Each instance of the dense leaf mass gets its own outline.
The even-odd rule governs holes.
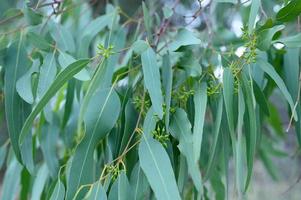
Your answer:
[[[277,168],[273,163],[273,157],[285,155],[281,149],[274,148],[278,141],[286,139],[284,131],[295,132],[296,143],[301,144],[301,115],[300,98],[301,76],[300,67],[301,27],[300,22],[301,0],[161,0],[147,1],[133,0],[129,1],[81,0],[0,0],[0,104],[5,108],[0,110],[1,129],[0,167],[5,173],[1,187],[0,199],[66,200],[83,199],[135,200],[150,199],[167,200],[190,199],[247,199],[253,175],[254,161],[261,161],[271,176],[277,178]],[[277,110],[274,99],[282,104],[281,111]],[[288,121],[284,128],[283,121]]]

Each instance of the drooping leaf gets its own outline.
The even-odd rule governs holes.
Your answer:
[[[234,93],[234,78],[232,72],[229,68],[225,68],[224,70],[223,77],[223,95],[225,104],[225,108],[227,116],[228,124],[232,142],[234,142],[235,137],[234,134],[234,116],[233,111],[234,107],[233,103],[234,97],[233,99]]]
[[[170,56],[171,55],[167,54],[163,56],[162,74],[163,87],[164,89],[165,97],[164,99],[166,107],[165,114],[165,118],[166,130],[168,130],[169,129],[170,113],[171,98],[172,90],[172,77],[173,75],[172,66],[170,62]]]
[[[181,46],[196,45],[201,44],[201,40],[196,37],[192,32],[186,29],[182,28],[181,30],[180,28],[176,36],[173,41],[170,45],[169,47],[171,51],[175,51],[181,47]]]
[[[133,200],[137,200],[142,199],[146,196],[149,188],[149,185],[147,179],[142,170],[140,166],[139,161],[135,166],[131,174],[130,182],[133,193]]]
[[[76,61],[72,56],[66,53],[60,52],[58,59],[59,63],[62,68],[63,69],[64,69],[71,64]],[[90,75],[88,71],[84,68],[82,70],[75,75],[74,74],[74,78],[79,79],[77,80],[85,81],[90,80]]]
[[[8,145],[4,144],[0,147],[0,169],[2,169],[3,164],[4,164],[7,152],[7,146]]]
[[[280,21],[281,22],[288,22],[294,20],[301,12],[301,2],[298,0],[291,0],[286,6],[279,10],[276,16],[276,20]]]
[[[151,32],[152,26],[152,17],[150,15],[148,8],[146,6],[144,1],[142,1],[143,16],[144,24],[147,34],[149,42],[150,41],[152,41],[152,30]]]
[[[278,25],[271,28],[265,29],[258,33],[259,35],[257,41],[257,45],[260,50],[268,50],[271,44],[272,44],[272,40],[275,34],[285,28],[285,26],[283,25]]]
[[[249,17],[248,26],[248,31],[250,34],[253,30],[255,26],[255,21],[258,14],[259,8],[260,8],[261,0],[252,0],[251,4],[251,8]]]
[[[299,81],[300,68],[299,65],[299,58],[300,52],[299,48],[295,48],[297,49],[287,49],[287,53],[284,56],[284,80],[287,87],[292,97],[293,101],[296,101],[298,97]],[[299,144],[301,144],[301,123],[299,119],[296,123],[296,133],[298,140]],[[300,114],[300,105],[298,105],[297,104],[296,111],[299,117]]]
[[[85,27],[83,32],[82,33],[79,37],[78,43],[79,48],[77,53],[78,57],[87,57],[88,55],[88,53],[89,47],[92,41],[96,36],[99,32],[100,32],[107,26],[112,26],[112,25],[116,19],[117,11],[117,9],[115,9],[114,12],[108,13],[104,15],[100,16],[93,20],[89,22],[89,24]]]
[[[193,133],[193,141],[194,153],[195,161],[198,161],[200,157],[202,143],[203,137],[203,130],[205,119],[206,110],[207,104],[207,87],[206,83],[196,83],[195,85],[194,92],[195,90],[194,97],[194,106],[195,110]]]
[[[163,116],[163,110],[162,106],[163,102],[163,98],[161,90],[160,72],[159,69],[156,58],[156,55],[153,49],[149,47],[148,49],[141,54],[141,59],[144,78],[144,83],[149,93],[152,102],[152,106],[155,112],[158,116],[161,120]]]
[[[34,100],[34,98],[32,88],[32,74],[38,72],[38,68],[40,64],[38,60],[34,60],[34,61],[31,68],[17,81],[16,85],[16,89],[21,98],[25,101],[30,104],[33,104]]]
[[[47,164],[43,164],[39,169],[36,176],[35,180],[33,184],[32,193],[32,195],[31,199],[34,200],[40,200],[41,198],[42,193],[48,177],[49,173],[48,169],[46,165]]]
[[[53,47],[47,40],[46,40],[40,35],[37,34],[33,32],[28,32],[26,36],[27,36],[27,39],[30,43],[31,44],[35,46],[35,47],[45,51],[49,51],[54,48]]]
[[[23,38],[22,33],[17,44],[16,43],[12,44],[8,50],[7,56],[7,62],[5,68],[4,82],[5,106],[5,111],[8,130],[9,135],[11,143],[17,159],[21,162],[21,158],[20,149],[18,142],[20,135],[20,131],[25,120],[27,116],[30,111],[30,106],[26,102],[21,99],[16,90],[16,83],[19,78],[25,73],[28,63],[27,57],[23,42]]]
[[[202,193],[202,179],[197,160],[196,161],[194,151],[193,136],[191,132],[191,125],[188,119],[187,115],[184,110],[178,108],[172,118],[170,126],[170,130],[173,136],[179,140],[179,144],[178,147],[181,153],[186,157],[188,168],[189,173],[194,183],[196,189],[201,193]]]
[[[128,101],[125,107],[125,114],[124,129],[122,137],[120,142],[120,149],[119,153],[122,153],[125,149],[125,148],[128,143],[130,138],[135,130],[136,125],[138,117],[138,115],[135,109],[133,104],[129,101]]]
[[[52,84],[56,76],[57,69],[56,67],[55,54],[55,50],[53,53],[49,53],[45,55],[44,61],[40,69],[38,85],[37,90],[37,101],[40,101],[43,96],[44,96],[46,92]]]
[[[42,128],[42,132],[40,140],[42,152],[45,160],[46,162],[47,167],[52,178],[54,178],[57,176],[58,172],[59,165],[58,160],[56,153],[56,144],[58,139],[59,129],[55,125],[46,123]]]
[[[133,50],[136,54],[140,54],[142,53],[149,48],[149,46],[145,41],[141,40],[138,40],[134,42],[131,48],[133,49]]]
[[[3,184],[2,186],[1,199],[9,200],[13,200],[17,197],[17,193],[19,188],[19,184],[20,180],[22,167],[14,157],[9,164],[8,167],[8,168],[5,174]]]
[[[121,171],[121,172],[117,179],[113,184],[110,191],[108,199],[111,200],[132,200],[133,198],[133,193],[132,189],[130,185],[127,177],[125,171]]]
[[[258,59],[257,62],[259,67],[273,79],[280,90],[284,96],[288,103],[292,111],[293,109],[294,111],[294,103],[290,94],[284,82],[275,70],[272,65],[271,65],[267,62],[262,59]],[[298,118],[296,112],[295,114],[294,112],[294,118],[297,122]]]
[[[242,136],[243,121],[245,110],[245,105],[244,98],[241,87],[239,87],[238,96],[238,112],[237,131],[237,140],[235,144],[236,153],[235,162],[235,172],[237,189],[239,197],[241,197],[244,191],[244,165],[243,160],[244,156],[243,147],[243,134]]]
[[[118,54],[114,54],[116,55],[112,55],[108,58],[103,57],[97,66],[92,78],[87,89],[87,91],[81,103],[79,114],[78,124],[77,126],[78,132],[80,131],[82,124],[84,115],[91,97],[96,91],[102,89],[110,87],[112,85],[112,81],[114,70],[118,62],[118,58],[119,58]],[[125,33],[124,30],[120,29],[114,33],[112,29],[108,35],[107,43],[113,45],[113,51],[118,51],[123,48],[124,44],[125,37]]]
[[[53,192],[50,198],[50,200],[64,200],[65,194],[65,187],[61,180],[59,178],[58,181],[57,181]]]
[[[50,29],[50,33],[52,37],[56,42],[57,47],[62,51],[67,51],[72,53],[75,52],[75,42],[72,33],[63,25],[61,25],[52,21],[50,21],[49,24]]]
[[[100,181],[98,181],[94,183],[85,197],[84,200],[94,200],[98,199],[103,200],[107,200],[107,196],[105,191]]]
[[[209,151],[210,151],[210,153],[207,168],[205,179],[208,179],[213,170],[213,166],[215,158],[216,158],[218,141],[220,136],[220,127],[222,119],[223,107],[223,96],[219,97],[218,102],[216,102],[216,112],[214,124],[213,131],[213,139],[211,147]]]
[[[252,91],[252,89],[247,78],[245,74],[244,73],[241,79],[242,87],[242,88],[244,96],[244,99],[246,103],[248,118],[249,125],[247,126],[249,129],[246,135],[247,145],[247,164],[248,170],[247,177],[244,190],[245,189],[246,191],[248,187],[251,179],[251,177],[253,170],[253,164],[256,148],[257,133],[256,118],[255,110],[252,95],[251,97]]]
[[[70,170],[69,179],[67,183],[67,193],[66,200],[72,199],[75,194],[77,190],[82,185],[87,184],[93,182],[93,176],[94,178],[93,169],[93,154],[95,147],[99,141],[103,139],[114,126],[116,122],[119,115],[120,109],[120,101],[118,96],[112,87],[111,89],[98,90],[92,97],[89,103],[84,119],[86,127],[86,133],[84,137],[77,147],[74,154],[72,161]]]
[[[256,100],[256,101],[260,107],[263,112],[268,116],[270,115],[269,109],[266,97],[265,96],[261,90],[260,88],[254,80],[253,83],[253,87],[254,93]]]
[[[41,112],[44,107],[61,87],[77,73],[87,65],[87,64],[91,61],[87,59],[83,59],[75,62],[69,65],[66,69],[59,73],[49,88],[45,93],[43,97],[42,97],[26,120],[22,128],[20,135],[19,143],[23,143],[23,141],[25,137],[29,132],[32,124],[37,115]]]
[[[143,171],[146,176],[148,181],[158,200],[177,200],[181,199],[178,190],[174,174],[168,155],[162,145],[158,142],[152,138],[146,138],[143,133],[141,144],[140,142],[138,154],[140,165]]]

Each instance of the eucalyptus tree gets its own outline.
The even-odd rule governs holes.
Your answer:
[[[272,177],[276,177],[272,157],[281,153],[272,146],[278,139],[284,140],[284,129],[296,131],[296,142],[301,143],[300,122],[300,65],[299,61],[301,41],[300,24],[301,0],[243,0],[158,1],[102,1],[66,0],[10,1],[2,0],[0,7],[2,12],[0,28],[1,100],[5,108],[1,113],[1,119],[6,125],[9,136],[6,141],[4,130],[1,138],[3,142],[0,151],[0,165],[5,171],[1,199],[49,199],[53,200],[92,199],[160,199],[165,200],[188,199],[247,199],[255,159],[261,160]],[[276,94],[279,98],[285,111],[280,114],[269,97]],[[283,129],[281,116],[288,117],[289,122]]]

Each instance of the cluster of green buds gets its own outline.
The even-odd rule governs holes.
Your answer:
[[[166,131],[164,124],[163,125],[162,121],[159,121],[156,125],[156,129],[152,131],[153,138],[160,142],[166,149],[167,146],[167,141],[169,141],[169,135]]]
[[[241,69],[241,68],[237,66],[236,62],[231,62],[229,66],[234,77],[234,93],[236,94],[238,93],[239,81],[238,74],[240,73]]]
[[[244,59],[246,64],[250,64],[255,62],[256,60],[257,52],[256,54],[257,37],[255,33],[256,32],[254,32],[250,34],[248,33],[248,29],[246,25],[242,30],[243,32],[242,39],[247,42],[245,44],[246,49],[245,54],[244,52],[243,59]]]
[[[107,48],[104,47],[104,45],[100,44],[97,46],[98,50],[98,54],[103,56],[105,58],[109,58],[112,54],[116,53],[113,51],[114,47],[113,45],[109,45],[109,47]]]
[[[150,108],[151,104],[150,99],[146,97],[144,100],[139,96],[135,96],[133,100],[134,105],[137,110],[140,110],[142,107],[143,105],[143,110],[142,115],[145,116],[148,109]]]
[[[179,90],[175,91],[174,90],[172,95],[175,97],[172,97],[178,101],[180,105],[185,105],[189,97],[193,95],[194,94],[194,90],[192,89],[187,89],[185,86],[181,86]]]
[[[111,175],[111,179],[114,181],[116,180],[121,172],[122,169],[120,169],[119,164],[115,164],[117,165],[108,165],[104,166],[106,167],[106,171],[108,175],[109,174]]]
[[[209,80],[207,90],[207,96],[211,96],[219,94],[221,86],[222,86],[222,83],[218,82],[219,83],[215,82],[217,81]]]

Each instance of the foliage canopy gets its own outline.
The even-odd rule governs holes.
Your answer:
[[[301,144],[300,72],[299,61],[301,42],[300,24],[301,0],[242,0],[158,1],[96,1],[68,0],[10,1],[2,0],[0,4],[1,13],[0,30],[1,91],[5,108],[1,113],[1,120],[6,122],[9,137],[0,148],[0,167],[6,168],[2,189],[1,199],[11,200],[18,196],[20,200],[31,199],[69,200],[78,199],[157,199],[162,200],[197,199],[245,199],[252,177],[254,159],[260,159],[272,177],[276,176],[271,157],[284,155],[272,145],[285,137],[280,117],[287,116],[289,120],[287,130],[295,130],[297,142]],[[287,113],[279,113],[270,98],[276,95],[283,104]],[[235,186],[234,194],[229,194],[232,178]],[[228,169],[233,162],[233,172]]]

